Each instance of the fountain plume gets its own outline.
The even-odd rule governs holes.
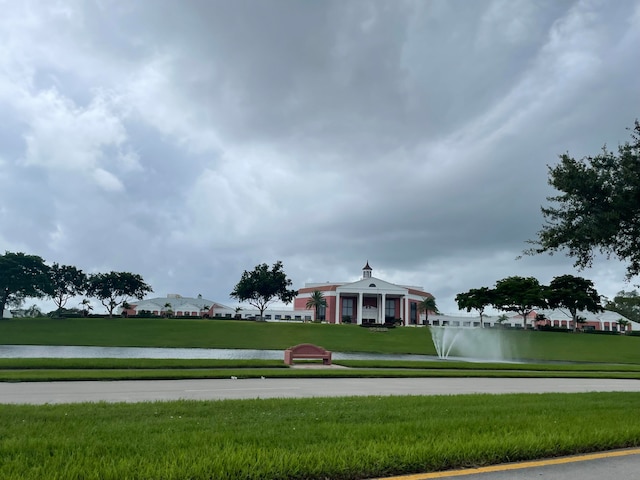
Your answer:
[[[466,360],[508,361],[512,359],[509,345],[504,337],[504,332],[499,329],[492,329],[473,327],[465,327],[433,326],[429,327],[436,353],[440,359],[449,359],[453,357]]]

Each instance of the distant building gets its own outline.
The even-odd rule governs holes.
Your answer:
[[[159,297],[146,299],[133,303],[129,303],[129,309],[121,309],[121,313],[129,316],[142,315],[164,316],[196,318],[225,318],[254,319],[259,317],[259,310],[252,308],[231,307],[211,300],[205,299],[200,295],[196,298],[183,296],[178,294],[169,294],[165,297]],[[287,308],[278,309],[274,308],[264,312],[264,321],[311,321],[313,317],[308,310],[297,311]]]
[[[605,310],[602,312],[594,313],[583,311],[578,312],[578,317],[582,319],[578,324],[578,329],[582,330],[611,331],[627,331],[640,330],[640,324],[632,321],[620,314],[609,310]],[[574,329],[572,318],[567,311],[559,309],[550,310],[544,309],[537,309],[534,314],[533,323],[540,327],[544,325],[563,328]],[[628,324],[624,327],[618,323],[619,319]],[[538,320],[535,319],[538,314]]]
[[[584,320],[578,323],[578,329],[584,331],[604,331],[619,332],[640,331],[640,323],[634,322],[615,312],[606,310],[604,312],[594,313],[583,311],[578,312],[578,317]],[[561,309],[536,309],[527,315],[527,328],[535,328],[539,329],[547,327],[574,329],[573,321],[569,313]],[[452,316],[436,314],[429,316],[428,325],[433,326],[480,327],[480,316]],[[502,315],[483,316],[483,326],[487,328],[499,327],[506,328],[524,328],[523,319],[521,315],[511,312],[507,312]],[[627,323],[625,327],[619,324],[619,319]]]
[[[396,285],[383,280],[372,275],[372,269],[367,262],[362,271],[362,278],[354,282],[307,283],[304,287],[300,289],[294,301],[294,310],[307,310],[306,304],[314,291],[321,291],[327,303],[326,308],[321,308],[319,312],[320,319],[329,323],[381,324],[389,322],[396,322],[406,325],[414,325],[421,324],[424,316],[419,313],[418,305],[422,300],[433,296],[421,287],[415,286]]]
[[[165,297],[158,297],[149,299],[145,299],[134,303],[129,303],[130,308],[126,310],[122,309],[122,313],[129,315],[139,315],[147,313],[160,316],[168,314],[170,310],[172,316],[187,317],[212,317],[215,310],[224,306],[211,300],[205,299],[200,295],[196,298],[184,297],[178,294],[169,294]]]

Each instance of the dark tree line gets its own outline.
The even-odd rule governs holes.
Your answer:
[[[527,277],[513,276],[497,281],[494,289],[484,287],[457,294],[455,299],[460,309],[468,311],[477,310],[481,318],[481,326],[484,311],[488,306],[499,310],[515,312],[523,317],[523,327],[528,327],[526,318],[534,309],[545,308],[565,310],[571,315],[574,330],[577,330],[578,318],[578,312],[587,311],[595,313],[604,311],[600,301],[600,297],[591,280],[571,275],[562,275],[554,278],[549,285],[542,285],[535,277]]]
[[[108,310],[109,316],[113,316],[114,310],[131,298],[141,299],[148,293],[153,291],[140,275],[127,272],[116,272],[87,274],[73,266],[55,264],[48,266],[40,256],[22,253],[5,252],[0,258],[0,319],[3,318],[5,306],[20,306],[26,298],[51,298],[57,307],[57,311],[61,313],[70,298],[85,295],[99,300]]]
[[[614,311],[631,320],[640,323],[640,295],[637,290],[627,292],[625,291],[621,291],[611,300],[607,300],[605,306],[606,310]]]

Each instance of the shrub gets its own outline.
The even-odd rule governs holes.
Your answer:
[[[586,330],[583,332],[588,334],[605,335],[618,335],[621,333],[617,331],[593,330]]]
[[[571,330],[565,327],[557,327],[548,325],[538,326],[538,330],[541,331],[556,332],[567,333]]]

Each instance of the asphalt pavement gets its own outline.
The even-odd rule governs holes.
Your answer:
[[[497,465],[483,468],[443,472],[436,472],[393,477],[388,477],[383,480],[429,480],[434,479],[463,480],[529,480],[533,479],[548,480],[638,480],[640,476],[640,449],[626,449],[583,455],[547,459],[536,461]]]
[[[338,378],[266,378],[260,379],[151,380],[131,381],[89,381],[0,383],[0,404],[43,404],[89,402],[136,402],[178,400],[182,399],[205,400],[266,398],[294,398],[379,395],[441,395],[483,393],[495,394],[516,393],[535,393],[558,392],[564,393],[610,391],[640,392],[640,380],[531,378]]]

